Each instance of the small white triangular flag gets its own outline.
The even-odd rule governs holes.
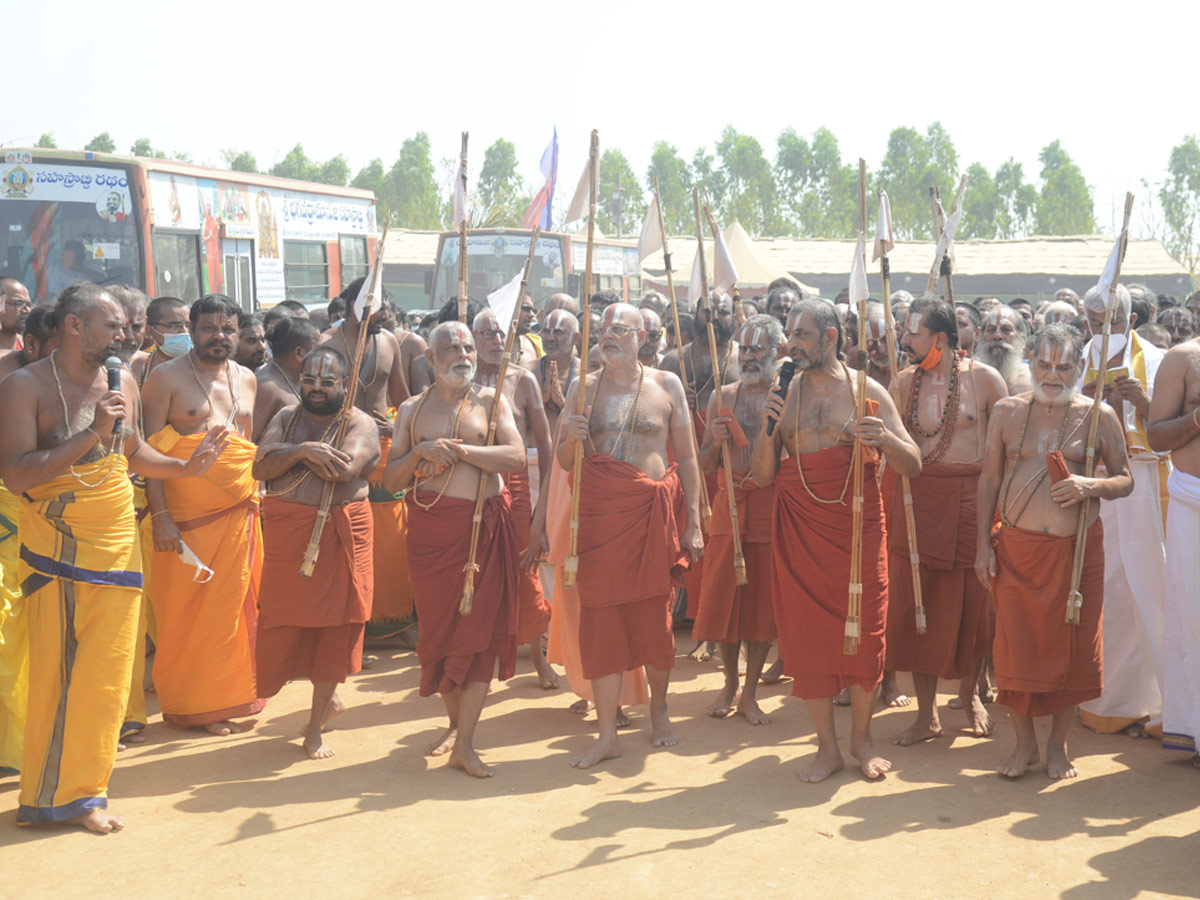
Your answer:
[[[647,214],[639,237],[637,248],[640,263],[652,254],[663,247],[661,227],[657,203],[649,203]]]
[[[881,190],[879,194],[879,204],[877,226],[874,244],[873,261],[876,261],[885,256],[894,248],[894,241],[890,205],[890,201],[886,192]]]
[[[510,281],[493,292],[487,295],[487,303],[496,315],[499,329],[507,335],[507,329],[512,321],[514,311],[519,299],[520,287],[524,272],[523,266]]]
[[[590,205],[590,186],[589,182],[590,168],[590,161],[585,166],[565,218],[564,225],[569,225],[584,218],[588,213]],[[597,161],[597,185],[599,176],[599,165]]]
[[[848,285],[849,301],[852,306],[856,305],[861,301],[869,300],[869,290],[865,266],[865,236],[860,233],[857,242]]]
[[[1118,235],[1097,285],[1101,295],[1107,308],[1111,300],[1112,289],[1117,277],[1117,268],[1121,255],[1122,235]]]
[[[719,293],[726,293],[737,283],[738,275],[721,230],[716,230],[714,236],[714,253],[713,276],[714,288]]]

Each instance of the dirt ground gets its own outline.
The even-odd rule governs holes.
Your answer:
[[[790,683],[764,688],[762,704],[775,723],[757,728],[738,718],[716,721],[704,711],[721,678],[717,666],[681,657],[689,642],[681,632],[671,707],[680,744],[667,750],[650,749],[646,708],[632,709],[633,726],[623,732],[624,757],[583,773],[568,767],[568,757],[589,744],[595,723],[566,711],[573,694],[541,691],[524,654],[514,680],[495,686],[479,729],[478,744],[497,776],[481,782],[422,754],[444,723],[440,700],[419,697],[416,655],[387,645],[370,649],[379,659],[342,691],[348,707],[328,737],[336,757],[312,762],[302,754],[297,734],[308,713],[309,685],[295,682],[270,702],[252,730],[226,739],[169,728],[153,715],[145,743],[120,754],[111,784],[110,806],[127,820],[123,833],[102,837],[73,829],[16,827],[17,779],[0,780],[0,898],[82,897],[574,897],[775,897],[1067,898],[1200,897],[1200,771],[1150,740],[1095,735],[1075,724],[1070,745],[1082,777],[1056,784],[1037,771],[1014,783],[992,773],[1012,747],[1006,710],[993,705],[998,737],[980,740],[961,734],[962,714],[944,709],[944,738],[907,749],[889,745],[912,713],[889,709],[876,717],[876,740],[889,751],[896,771],[872,784],[849,768],[819,786],[799,783],[793,773],[816,743],[803,703],[790,697]],[[849,711],[838,711],[839,731],[847,733]]]

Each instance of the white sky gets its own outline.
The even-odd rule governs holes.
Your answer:
[[[469,130],[472,179],[487,147],[499,136],[514,142],[527,180],[539,183],[538,160],[556,124],[560,143],[558,203],[566,203],[585,162],[589,131],[598,127],[602,147],[620,147],[642,177],[654,141],[666,138],[688,160],[699,145],[712,147],[726,124],[757,137],[773,162],[777,134],[789,124],[806,137],[823,124],[837,136],[844,158],[877,167],[893,127],[942,121],[956,144],[962,170],[976,160],[991,169],[1014,155],[1035,184],[1039,148],[1060,138],[1094,190],[1098,227],[1111,234],[1125,189],[1139,195],[1135,226],[1147,217],[1141,180],[1161,181],[1171,148],[1200,127],[1190,106],[1196,77],[1192,41],[1198,18],[1191,3],[1147,0],[1115,18],[1106,4],[1054,2],[957,3],[637,2],[402,2],[189,4],[54,0],[22,6],[4,48],[5,102],[0,110],[0,145],[23,147],[50,130],[62,148],[79,148],[100,131],[109,130],[122,153],[140,136],[165,150],[188,150],[196,162],[220,165],[220,148],[249,149],[265,170],[299,141],[314,160],[344,152],[353,172],[376,156],[390,167],[404,139],[423,129],[431,136],[435,164],[458,154],[461,130]]]

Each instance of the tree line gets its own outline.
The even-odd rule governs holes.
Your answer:
[[[607,234],[636,235],[658,179],[667,231],[687,235],[694,230],[692,186],[705,190],[721,222],[739,221],[752,236],[846,238],[858,234],[859,195],[857,166],[844,158],[835,135],[823,126],[806,137],[789,126],[778,135],[772,160],[757,139],[728,125],[713,145],[700,147],[688,161],[666,140],[655,142],[645,174],[639,179],[625,155],[615,147],[602,151],[596,225]],[[1017,238],[1033,235],[1093,234],[1096,230],[1092,196],[1083,173],[1059,139],[1039,151],[1039,170],[1031,176],[1011,157],[992,171],[977,161],[965,166],[968,180],[960,238]],[[343,154],[324,161],[309,159],[300,143],[264,173],[374,191],[381,221],[412,229],[440,229],[450,225],[455,158],[434,162],[428,133],[419,132],[402,143],[396,160],[389,166],[377,157],[353,174]],[[878,170],[868,172],[868,192],[882,185],[891,199],[895,236],[900,239],[918,239],[930,236],[929,187],[952,193],[963,167],[952,139],[939,121],[923,131],[905,125],[892,130]],[[1192,272],[1200,265],[1200,144],[1193,134],[1172,149],[1161,182],[1142,184],[1158,203],[1160,213],[1143,226]],[[520,175],[516,146],[500,137],[487,148],[468,202],[474,227],[516,227],[540,185],[527,183]],[[223,165],[237,171],[260,172],[256,158],[248,150],[222,150]],[[187,153],[165,153],[141,137],[130,148],[131,155],[191,160]],[[564,210],[578,174],[560,169],[556,197]],[[99,152],[116,152],[116,142],[104,131],[84,147]],[[36,146],[54,147],[53,135],[45,133]]]

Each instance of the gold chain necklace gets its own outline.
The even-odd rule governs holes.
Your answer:
[[[434,507],[442,498],[449,485],[458,462],[458,457],[451,464],[449,471],[445,473],[445,479],[434,500],[427,505],[421,502],[416,496],[420,480],[414,471],[413,482],[412,499],[420,508],[428,511]],[[422,395],[410,421],[410,447],[414,450],[417,444],[416,435],[416,421],[425,402],[435,388],[431,385]],[[461,415],[471,391],[472,386],[469,382],[463,396],[459,403],[455,413],[450,437],[451,441],[457,438]],[[499,403],[500,394],[498,393],[492,402]],[[426,480],[432,480],[437,475]]]
[[[796,396],[796,419],[794,427],[794,445],[797,468],[802,485],[810,497],[817,502],[828,505],[838,504],[845,505],[845,496],[849,487],[854,467],[853,456],[847,474],[843,488],[838,497],[829,499],[820,498],[811,489],[806,480],[800,458],[799,443],[799,431],[800,401],[807,370],[802,370]],[[852,400],[854,400],[854,392],[848,369],[846,373]],[[857,441],[854,446],[853,453],[859,452]]]
[[[230,372],[230,362],[227,358],[225,366],[226,379],[232,403],[232,407],[228,419],[227,425],[231,427],[235,425],[240,406],[240,377],[239,381],[239,388],[236,395],[233,388],[233,378]],[[200,379],[190,351],[187,357],[195,380],[205,396],[209,411],[205,424],[206,428],[209,427],[215,408],[212,402],[210,392]]]
[[[300,398],[300,393],[299,389],[292,381],[284,369],[272,358],[271,364],[280,374],[289,388],[297,398]]]
[[[312,474],[312,470],[300,463],[302,470],[300,474],[294,477],[290,484],[284,488],[276,490],[266,488],[264,492],[267,497],[275,497],[289,493],[297,488]],[[302,407],[298,405],[289,420],[281,437],[283,444],[292,442]],[[322,443],[327,443],[326,439],[338,422],[338,416],[334,415],[329,423],[315,441]]]
[[[96,483],[90,483],[84,480],[75,470],[74,464],[69,464],[68,469],[73,478],[82,486],[89,489],[98,487],[104,483],[116,468],[116,449],[121,436],[118,432],[112,436],[111,448],[105,449],[102,438],[97,442],[104,456],[109,458],[104,475]],[[76,432],[72,432],[70,413],[56,365],[57,348],[50,356],[52,371],[63,410],[65,427],[68,441]]]

